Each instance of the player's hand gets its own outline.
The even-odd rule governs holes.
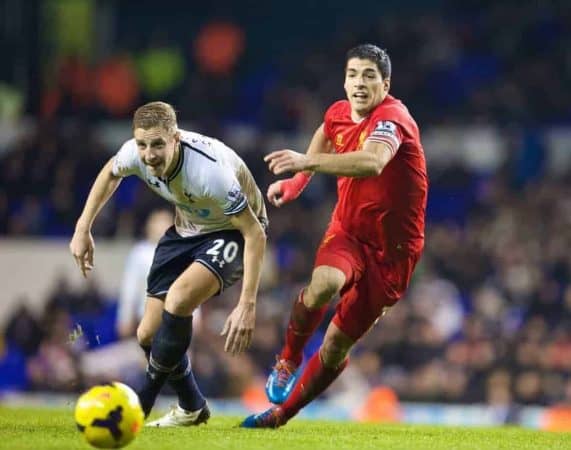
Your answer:
[[[227,352],[236,355],[247,349],[251,343],[253,335],[255,320],[255,303],[251,302],[240,302],[231,313],[226,321],[221,334],[227,336],[224,349]]]
[[[277,175],[287,172],[298,172],[308,170],[308,158],[306,154],[303,154],[287,149],[272,152],[264,157],[264,161],[268,163],[268,167],[270,171]]]
[[[95,248],[93,237],[90,231],[76,230],[70,243],[70,250],[76,262],[84,277],[87,278],[87,273],[93,269],[94,248]]]
[[[293,197],[285,198],[284,193],[283,186],[284,180],[280,180],[273,183],[268,187],[267,196],[268,199],[271,204],[277,207],[279,207],[285,203],[289,202],[289,201],[293,200]]]
[[[300,172],[293,177],[285,180],[280,180],[271,184],[268,189],[267,193],[267,197],[271,204],[277,207],[296,199],[303,191],[311,179],[311,175]]]

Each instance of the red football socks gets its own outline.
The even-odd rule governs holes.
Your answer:
[[[303,289],[293,305],[286,333],[286,338],[285,345],[279,358],[291,361],[298,366],[301,364],[303,355],[303,348],[322,320],[324,315],[328,308],[327,304],[317,309],[308,309],[303,302],[303,294]]]
[[[306,405],[319,395],[338,377],[348,364],[348,357],[343,361],[340,366],[335,369],[324,367],[320,357],[320,353],[318,350],[310,359],[305,367],[301,376],[288,398],[281,407],[288,419],[294,416]]]

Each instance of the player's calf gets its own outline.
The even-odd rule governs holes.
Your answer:
[[[332,323],[328,328],[322,344],[319,351],[324,367],[333,368],[339,367],[346,360],[350,350],[354,344],[354,341],[346,335]]]
[[[150,356],[152,344],[152,341],[154,333],[151,334],[148,330],[141,325],[140,324],[136,331],[136,335],[138,343],[140,347],[143,351],[148,364]]]
[[[179,365],[190,343],[190,339],[192,326],[192,317],[183,317],[174,315],[165,310],[162,316],[162,324],[154,337],[146,373],[145,382],[142,388],[138,393],[145,416],[149,414],[160,390],[166,381],[168,377]]]

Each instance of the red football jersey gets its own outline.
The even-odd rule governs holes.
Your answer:
[[[351,117],[351,107],[347,100],[337,101],[326,111],[324,123],[324,130],[338,154],[361,150],[366,140],[385,142],[391,149],[393,156],[380,175],[359,178],[349,177],[338,177],[338,201],[333,214],[333,221],[338,223],[349,233],[363,243],[379,248],[389,255],[395,256],[403,252],[407,253],[421,251],[424,243],[425,214],[428,186],[428,181],[424,153],[420,140],[418,126],[403,103],[389,95],[365,118],[356,123]]]

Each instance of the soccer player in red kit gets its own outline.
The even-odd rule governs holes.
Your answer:
[[[283,425],[329,386],[347,366],[349,349],[373,326],[387,308],[395,304],[405,292],[424,245],[424,222],[428,184],[425,160],[418,127],[403,103],[389,94],[391,71],[390,59],[387,52],[369,43],[352,48],[347,54],[344,87],[348,99],[334,103],[326,112],[323,124],[317,129],[305,154],[287,150],[274,151],[265,157],[271,171],[277,175],[287,172],[297,172],[294,177],[273,183],[268,190],[268,199],[278,207],[298,197],[315,171],[338,176],[338,201],[317,253],[310,283],[303,289],[294,303],[286,333],[286,342],[266,386],[267,397],[276,405],[264,412],[247,417],[241,425],[248,428],[275,428]],[[300,368],[304,346],[320,323],[331,299],[339,292],[340,300],[320,348],[309,360],[300,374]]]

